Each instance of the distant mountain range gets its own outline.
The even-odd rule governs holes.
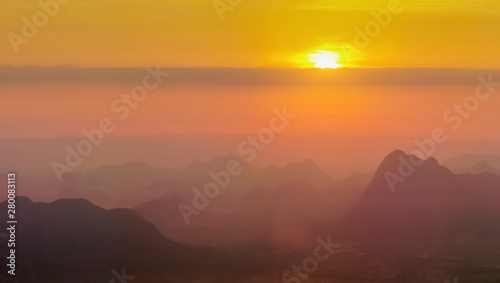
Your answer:
[[[477,171],[480,167],[485,165],[484,163],[488,164],[488,168],[483,168],[490,171],[493,167],[496,171],[500,171],[500,156],[496,155],[490,155],[468,154],[463,154],[443,161],[443,165],[447,167],[454,172],[459,173],[481,173]],[[464,172],[471,168],[475,172]]]
[[[191,188],[202,184],[205,171],[222,170],[225,164],[236,156],[220,156],[208,162],[196,162],[187,167],[182,178],[169,177],[157,178],[142,189],[154,193],[157,197],[131,209],[104,209],[82,199],[64,199],[49,203],[35,203],[24,197],[17,197],[17,235],[20,282],[108,282],[112,277],[111,271],[125,267],[128,274],[137,276],[137,282],[242,282],[256,274],[269,273],[269,267],[281,266],[292,254],[301,260],[319,235],[330,234],[333,240],[342,244],[342,251],[335,255],[335,264],[325,261],[321,274],[325,278],[366,280],[376,278],[382,282],[437,282],[436,278],[446,278],[446,271],[468,268],[468,276],[481,271],[483,275],[477,282],[490,282],[498,270],[495,265],[500,255],[500,176],[485,171],[492,170],[489,161],[481,161],[472,171],[456,174],[433,158],[422,160],[397,149],[385,157],[374,174],[352,176],[339,181],[325,174],[310,160],[278,168],[257,169],[243,164],[242,183],[235,182],[227,192],[219,195],[187,225],[177,206],[192,201]],[[91,175],[118,182],[129,177],[120,175],[136,165],[129,164],[122,167],[102,167]],[[256,188],[243,194],[230,192],[248,181]],[[151,167],[140,165],[139,176],[151,176]],[[377,277],[363,269],[366,265],[385,274]],[[6,247],[2,245],[0,263],[6,266]],[[233,250],[256,251],[263,256],[244,254]],[[0,210],[7,211],[7,202],[2,202]],[[196,247],[188,244],[206,245],[212,248]],[[6,214],[2,214],[0,221],[7,221]]]
[[[494,174],[498,176],[500,176],[500,170],[492,166],[486,161],[485,162],[484,160],[471,167],[465,168],[458,168],[453,170],[454,173],[461,174],[480,174],[485,172]]]
[[[91,169],[85,172],[84,176],[88,181],[89,183],[109,187],[111,187],[123,190],[127,188],[136,188],[145,183],[149,183],[159,179],[168,177],[175,172],[173,170],[167,173],[165,170],[162,171],[154,169],[146,163],[130,162],[119,165],[104,165],[97,168]]]
[[[321,170],[311,159],[281,167],[272,167],[260,169],[249,166],[232,155],[217,157],[209,162],[195,162],[184,171],[184,180],[191,176],[200,176],[197,187],[201,189],[205,182],[212,181],[206,172],[217,172],[224,169],[229,160],[238,160],[242,165],[241,174],[235,177],[224,191],[209,203],[208,207],[190,219],[192,223],[186,224],[178,207],[182,203],[192,206],[193,194],[188,187],[187,193],[168,194],[140,205],[135,208],[144,218],[152,222],[166,236],[184,243],[229,247],[247,247],[254,246],[271,248],[284,247],[287,242],[306,242],[305,234],[301,241],[296,240],[293,231],[299,224],[307,233],[314,233],[317,223],[327,223],[333,219],[337,219],[360,195],[372,175],[359,175],[346,178],[340,181],[333,178]]]
[[[306,182],[316,188],[327,188],[337,181],[324,172],[310,159],[297,163],[291,163],[284,167],[271,167],[264,169],[252,166],[235,155],[229,155],[218,155],[208,162],[194,161],[181,171],[176,171],[168,169],[155,169],[144,163],[131,162],[120,165],[105,165],[90,170],[82,174],[74,173],[68,173],[64,175],[60,191],[56,198],[85,198],[103,207],[133,207],[150,200],[176,195],[185,198],[191,195],[194,187],[202,188],[208,183],[214,181],[210,174],[226,170],[227,164],[231,161],[237,161],[242,172],[231,179],[224,193],[243,196],[258,190],[271,190],[283,183],[293,181]]]
[[[311,185],[317,188],[323,188],[331,186],[335,182],[334,178],[323,171],[316,165],[312,159],[308,158],[302,162],[294,163],[290,163],[283,167],[278,167],[272,166],[263,171],[261,178],[263,183],[274,187],[281,184],[293,181],[303,182],[307,182]]]
[[[82,174],[74,173],[67,173],[63,175],[63,186],[78,186],[83,191],[97,190],[110,196],[122,196],[132,193],[146,184],[154,182],[160,179],[169,177],[171,173],[164,170],[162,171],[153,168],[146,163],[130,162],[119,165],[105,165],[91,169]]]

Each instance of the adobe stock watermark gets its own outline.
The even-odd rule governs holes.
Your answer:
[[[112,118],[105,117],[100,120],[97,127],[89,130],[85,129],[81,131],[83,138],[73,146],[69,145],[65,147],[66,153],[65,162],[54,161],[51,165],[56,176],[61,183],[63,180],[63,175],[68,172],[73,172],[76,167],[80,166],[83,161],[84,157],[88,157],[93,151],[97,147],[103,142],[105,135],[110,134],[115,131],[116,125]],[[129,94],[122,94],[120,98],[112,101],[110,105],[110,109],[117,117],[118,121],[122,121],[128,118],[132,110],[138,108],[139,104],[145,101],[149,94],[161,84],[169,74],[162,71],[158,64],[155,69],[148,67],[146,68],[147,74],[142,78],[142,83],[132,88]]]
[[[453,282],[452,282],[447,279],[444,280],[444,283],[458,283],[458,277],[455,277]]]
[[[294,265],[288,270],[283,273],[281,278],[281,282],[286,283],[293,283],[310,282],[308,281],[304,281],[309,279],[310,274],[314,273],[318,268],[320,263],[325,261],[329,259],[342,245],[338,243],[333,243],[331,240],[331,235],[327,235],[326,241],[319,237],[316,240],[318,244],[313,251],[313,255],[305,258],[298,265]]]
[[[121,273],[118,273],[115,269],[111,270],[111,273],[114,277],[108,282],[111,283],[126,283],[135,279],[135,276],[131,276],[126,274],[126,271],[124,266],[121,270]]]
[[[404,9],[399,0],[388,0],[386,8],[371,11],[372,19],[365,24],[364,27],[355,26],[354,28],[355,34],[352,42],[344,43],[341,48],[343,56],[349,63],[352,59],[354,54],[359,53],[362,49],[366,48],[371,44],[372,40],[380,35],[384,29],[388,27],[392,23],[393,17],[400,14]]]
[[[215,10],[221,22],[222,22],[226,19],[225,18],[224,14],[227,12],[233,12],[238,6],[242,4],[243,0],[214,0],[212,3]]]
[[[441,128],[435,128],[431,133],[431,137],[421,140],[416,138],[414,142],[418,149],[411,152],[409,160],[401,156],[397,157],[400,161],[396,173],[387,170],[384,174],[386,181],[389,186],[391,191],[394,192],[396,184],[400,183],[404,183],[407,179],[413,175],[417,167],[423,164],[425,159],[427,159],[434,155],[439,144],[442,144],[448,140],[448,136],[445,129]],[[489,99],[500,85],[500,82],[495,82],[491,73],[487,77],[481,76],[478,79],[480,83],[476,86],[474,94],[468,96],[460,103],[455,104],[443,113],[443,119],[445,123],[450,123],[453,131],[457,130],[463,125],[464,121],[470,118],[480,107],[481,103]]]
[[[17,55],[20,51],[19,47],[22,44],[28,44],[30,40],[37,36],[40,30],[49,24],[51,18],[53,18],[57,16],[61,9],[63,7],[68,4],[72,0],[39,0],[37,5],[41,8],[31,16],[31,19],[27,17],[22,17],[21,20],[23,24],[19,33],[9,32],[7,36],[13,50]]]
[[[8,195],[11,194],[15,193],[15,187],[14,189],[10,189],[9,186],[13,185],[10,183],[12,182],[7,179],[7,191]],[[9,238],[10,232],[9,234],[1,232],[0,233],[0,242],[1,244],[4,240]],[[6,201],[7,205],[8,210],[9,208],[8,200]],[[11,214],[7,214],[7,218],[7,219],[9,218],[8,216]],[[9,246],[9,242],[8,240],[7,246]],[[15,200],[15,194],[14,196],[14,202]]]
[[[180,203],[178,208],[188,226],[191,222],[192,215],[198,215],[209,206],[210,200],[215,198],[220,194],[220,190],[226,188],[232,180],[243,172],[240,161],[236,160],[231,160],[227,162],[225,170],[217,172],[210,171],[208,174],[212,181],[207,183],[203,186],[203,190],[196,188],[192,189],[194,196],[191,205],[184,203]],[[248,163],[256,159],[259,152],[264,150],[266,146],[273,142],[276,134],[282,132],[291,122],[297,116],[292,114],[287,113],[287,109],[285,106],[282,111],[277,109],[273,109],[274,116],[270,119],[268,127],[262,128],[256,135],[252,135],[238,145],[237,150],[238,154]]]

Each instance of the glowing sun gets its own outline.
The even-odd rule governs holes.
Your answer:
[[[314,63],[315,67],[323,69],[327,68],[332,69],[336,69],[342,67],[342,65],[338,63],[340,57],[339,53],[327,51],[318,50],[316,53],[308,55],[309,59],[309,62]]]

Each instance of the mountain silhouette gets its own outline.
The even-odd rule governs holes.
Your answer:
[[[230,254],[182,245],[165,238],[152,224],[146,221],[135,211],[128,209],[117,209],[105,210],[83,199],[66,199],[48,203],[35,203],[26,197],[16,197],[17,222],[16,239],[17,255],[16,253],[18,279],[22,282],[108,282],[112,277],[111,270],[121,270],[124,266],[133,275],[141,275],[160,270],[166,274],[182,272],[208,272],[214,268],[221,270],[238,267],[245,271],[245,265],[252,269],[253,263],[245,257],[236,258]],[[1,263],[6,266],[6,252],[3,248]],[[7,211],[7,201],[0,204],[1,211]],[[7,221],[5,212],[2,216],[2,221]],[[164,282],[154,280],[141,282]]]
[[[500,177],[487,173],[476,175],[467,174],[456,175],[441,165],[433,158],[422,160],[415,156],[408,155],[398,150],[391,153],[382,161],[373,179],[363,195],[349,211],[335,230],[345,241],[360,241],[395,249],[403,247],[421,248],[439,247],[443,249],[454,246],[473,247],[488,254],[490,248],[494,246],[500,234],[500,206],[497,201],[500,196]],[[397,174],[401,179],[391,190],[390,179],[391,174]],[[402,164],[410,165],[414,162],[421,165],[406,168]]]

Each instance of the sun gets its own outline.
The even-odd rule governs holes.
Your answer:
[[[340,57],[339,53],[327,51],[319,50],[316,53],[308,55],[309,59],[309,62],[314,63],[316,68],[320,68],[323,69],[327,68],[332,69],[336,69],[342,67],[342,65],[338,63]]]

